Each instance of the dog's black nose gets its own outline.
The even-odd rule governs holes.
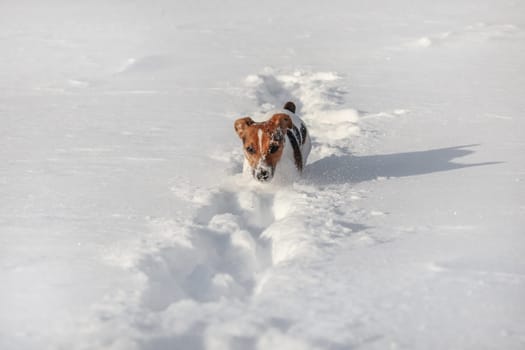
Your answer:
[[[270,173],[268,171],[264,170],[259,170],[261,171],[257,172],[256,176],[259,181],[267,181],[269,179]]]

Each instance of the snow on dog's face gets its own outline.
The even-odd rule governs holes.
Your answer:
[[[245,157],[251,168],[253,177],[263,182],[269,181],[273,178],[275,171],[277,165],[282,156],[287,129],[292,128],[292,123],[291,118],[286,114],[280,113],[272,116],[268,121],[256,123],[249,117],[242,118],[235,121],[234,126],[237,133],[243,143]]]

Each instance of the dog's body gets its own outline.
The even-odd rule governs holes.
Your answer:
[[[244,174],[249,174],[261,182],[269,182],[277,175],[281,177],[294,177],[302,172],[311,149],[311,140],[307,129],[304,123],[295,113],[295,105],[291,102],[287,102],[281,111],[274,113],[271,118],[263,122],[255,122],[249,117],[241,118],[235,121],[235,130],[243,142],[244,153],[245,157],[243,170]]]

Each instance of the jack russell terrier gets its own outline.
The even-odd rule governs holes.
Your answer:
[[[311,142],[308,131],[304,123],[295,113],[296,107],[293,102],[287,102],[281,111],[277,111],[271,118],[263,122],[255,122],[249,117],[241,118],[235,121],[234,126],[237,133],[243,144],[245,159],[242,173],[249,174],[261,182],[268,182],[278,175],[284,178],[293,178],[302,172],[311,149]]]

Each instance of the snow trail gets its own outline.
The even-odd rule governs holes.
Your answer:
[[[176,242],[142,258],[138,268],[148,277],[149,285],[143,296],[143,303],[153,310],[161,310],[182,299],[191,299],[201,302],[215,301],[223,297],[240,298],[250,294],[256,282],[255,274],[264,267],[268,258],[267,244],[259,238],[265,227],[273,221],[272,204],[274,195],[249,191],[235,192],[222,187],[212,195],[208,203],[198,209],[193,221],[180,228],[184,240]]]
[[[202,301],[218,300],[222,297],[241,298],[252,295],[254,288],[260,289],[258,277],[265,274],[270,267],[303,255],[312,258],[320,254],[317,250],[335,243],[339,236],[348,234],[362,226],[345,221],[337,211],[338,195],[329,191],[320,194],[314,184],[324,176],[306,168],[306,182],[294,184],[290,187],[275,185],[261,185],[235,175],[218,187],[210,189],[208,198],[191,198],[197,206],[195,218],[183,228],[184,243],[162,249],[141,259],[140,270],[148,276],[150,286],[144,296],[145,303],[156,310],[164,309],[174,302],[186,298]],[[289,100],[297,101],[298,111],[308,124],[317,150],[317,159],[323,155],[334,155],[349,156],[349,149],[352,139],[359,134],[357,110],[342,108],[344,91],[337,83],[339,75],[329,72],[314,73],[296,72],[289,74],[276,74],[268,68],[263,74],[247,76],[245,82],[257,105],[254,109],[257,117]],[[242,162],[242,157],[236,150],[232,150],[230,155],[222,157],[228,160],[238,156],[237,162]],[[337,130],[340,137],[335,137],[328,130]],[[311,211],[323,214],[311,217]]]
[[[239,341],[236,335],[215,335],[225,324],[233,326],[240,315],[251,309],[258,310],[252,315],[243,317],[247,324],[261,330],[255,333],[247,349],[280,339],[278,348],[285,348],[286,343],[298,343],[303,348],[310,347],[297,337],[283,333],[293,321],[287,321],[274,311],[261,309],[258,296],[268,292],[266,285],[272,286],[280,278],[282,269],[298,269],[325,260],[331,251],[353,240],[367,244],[373,243],[374,239],[362,233],[367,227],[352,220],[367,213],[345,207],[348,200],[359,200],[361,194],[348,188],[341,192],[330,190],[320,191],[316,184],[321,184],[325,174],[306,166],[304,179],[289,186],[259,184],[238,174],[232,175],[215,188],[202,189],[186,184],[173,188],[173,193],[195,208],[192,219],[151,218],[151,232],[141,241],[135,244],[134,252],[119,261],[122,266],[136,271],[139,290],[136,294],[109,298],[110,303],[120,300],[120,308],[106,304],[99,305],[95,317],[104,319],[102,323],[123,330],[116,342],[105,337],[106,332],[99,328],[93,330],[100,341],[95,346],[113,348],[132,345],[143,349],[156,348],[162,343],[191,344],[190,348],[200,348],[196,344],[212,344],[225,341],[229,347]],[[319,160],[327,156],[350,156],[349,150],[353,138],[359,135],[358,112],[349,108],[342,108],[344,89],[336,83],[340,80],[336,73],[317,73],[297,72],[277,75],[267,69],[264,74],[249,76],[246,80],[250,95],[254,97],[256,117],[281,104],[284,97],[298,102],[298,111],[309,125],[316,151],[313,158]],[[185,320],[183,329],[174,332],[165,323],[174,321],[175,310],[184,310],[195,315],[194,321]],[[214,158],[241,163],[243,159],[236,148]],[[217,308],[231,308],[231,316],[209,316]],[[155,325],[144,326],[142,321],[130,324],[130,320],[147,320]],[[148,334],[144,329],[156,329],[155,334]],[[330,130],[337,130],[339,137],[334,137]],[[273,320],[261,323],[258,317]],[[284,289],[296,287],[283,285]]]

